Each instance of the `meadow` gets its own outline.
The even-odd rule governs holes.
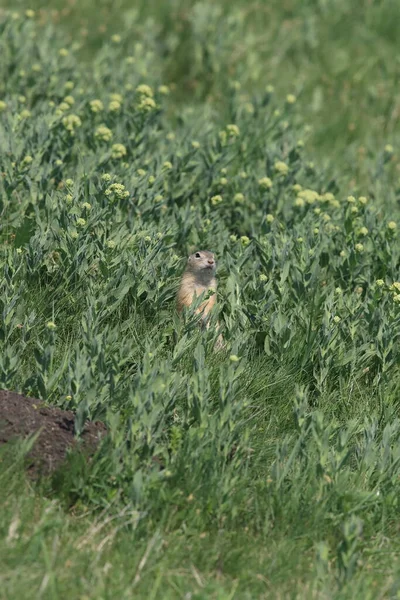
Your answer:
[[[99,31],[107,5],[95,14],[89,1],[63,15],[20,5],[18,11],[4,11],[0,23],[0,268],[0,386],[75,411],[78,433],[87,418],[103,420],[110,433],[90,462],[73,453],[65,470],[35,486],[23,474],[24,444],[1,450],[0,598],[183,598],[187,599],[318,598],[397,598],[400,594],[398,529],[400,480],[399,360],[400,302],[399,192],[396,119],[399,99],[395,91],[397,62],[393,60],[395,3],[354,2],[363,19],[341,55],[323,37],[334,11],[336,24],[349,23],[347,4],[338,0],[334,9],[324,2],[269,4],[264,47],[257,48],[258,24],[250,27],[246,5],[173,3],[182,21],[161,10],[149,19],[145,7],[127,11],[122,3],[105,13],[115,15],[115,31]],[[175,294],[187,255],[197,249],[211,249],[218,257],[218,309],[213,318],[221,322],[226,349],[214,353],[217,330],[200,331],[193,310],[179,320],[174,309]],[[80,9],[94,17],[84,36],[74,24]],[[383,40],[372,63],[362,54],[363,43]],[[276,69],[263,73],[267,50]],[[272,44],[278,31],[287,41],[287,47]],[[313,43],[319,59],[309,57]],[[324,75],[333,79],[317,88]],[[336,101],[335,86],[344,92]]]

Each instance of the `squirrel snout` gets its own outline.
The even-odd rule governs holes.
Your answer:
[[[214,265],[214,262],[216,262],[212,259],[210,259],[207,261],[209,265]]]

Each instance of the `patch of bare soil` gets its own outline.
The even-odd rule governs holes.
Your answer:
[[[74,413],[70,411],[64,411],[56,407],[48,406],[42,401],[26,397],[13,392],[0,390],[0,446],[18,438],[25,438],[39,432],[38,436],[27,457],[27,465],[30,473],[34,478],[40,474],[49,474],[61,466],[66,457],[68,448],[78,447],[85,453],[90,454],[94,452],[99,442],[106,432],[106,426],[100,422],[87,422],[84,430],[79,441],[75,438],[74,421]]]

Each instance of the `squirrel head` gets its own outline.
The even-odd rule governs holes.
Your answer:
[[[214,274],[216,270],[216,262],[215,255],[211,252],[203,250],[205,251],[198,251],[190,255],[188,259],[187,264],[186,271],[189,271],[195,273],[201,272],[205,274],[205,273]]]

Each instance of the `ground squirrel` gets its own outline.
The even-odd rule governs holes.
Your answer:
[[[209,290],[216,292],[217,283],[215,275],[216,269],[216,263],[214,254],[208,251],[199,251],[189,256],[181,281],[177,297],[177,304],[178,312],[181,312],[185,306],[189,307],[197,297],[204,293],[206,295]],[[215,303],[215,293],[208,298],[197,308],[196,313],[202,313],[202,319],[206,322],[209,314]]]
[[[209,314],[216,302],[216,295],[217,283],[215,275],[216,271],[216,261],[215,256],[212,252],[206,251],[198,251],[189,256],[180,284],[179,290],[177,296],[177,306],[178,312],[182,312],[184,307],[189,307],[202,293],[206,298],[200,305],[195,312],[202,315],[202,324],[208,328],[209,326]],[[216,350],[223,347],[222,335],[219,335],[216,345]],[[211,295],[207,296],[211,291]]]

